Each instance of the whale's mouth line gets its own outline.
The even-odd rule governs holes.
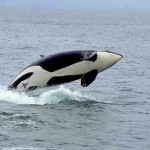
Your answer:
[[[123,55],[110,51],[106,51],[108,50],[104,51],[105,52],[110,53],[121,56],[122,59],[123,57]]]
[[[120,56],[121,56],[121,60],[123,57],[123,55],[115,53]]]

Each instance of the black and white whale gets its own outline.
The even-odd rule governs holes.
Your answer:
[[[42,58],[39,60],[34,62],[27,67],[21,72],[17,75],[15,79],[10,83],[9,88],[13,89],[17,89],[19,91],[34,90],[32,89],[48,86],[52,86],[60,84],[62,84],[76,80],[81,79],[81,84],[84,88],[85,87],[91,84],[95,79],[98,73],[103,71],[107,69],[117,63],[123,56],[119,54],[108,51],[92,51],[89,50],[85,51],[71,51],[63,52],[55,54]]]

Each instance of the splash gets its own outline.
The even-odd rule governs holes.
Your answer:
[[[13,91],[7,90],[6,88],[2,87],[0,87],[0,101],[11,102],[11,103],[22,104],[35,104],[39,105],[52,104],[58,104],[59,102],[66,101],[79,101],[94,100],[89,96],[76,91],[74,92],[71,91],[62,86],[61,85],[58,89],[52,90],[45,92],[38,96],[34,97],[35,96],[30,96],[25,93],[20,93]]]

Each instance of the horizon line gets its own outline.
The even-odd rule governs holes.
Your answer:
[[[0,5],[0,8],[15,8],[22,9],[20,8],[35,9],[40,9],[45,10],[43,9],[50,10],[61,10],[66,11],[64,10],[68,11],[66,10],[71,11],[80,11],[87,12],[85,11],[94,12],[123,12],[121,13],[125,12],[123,13],[129,13],[127,12],[132,13],[150,13],[150,9],[149,11],[145,10],[146,11],[136,10],[106,10],[108,9],[104,10],[92,9],[80,9],[66,8],[56,8],[44,7],[40,7],[26,6],[12,6]]]

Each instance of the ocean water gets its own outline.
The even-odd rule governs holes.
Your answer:
[[[90,12],[71,11],[40,9],[3,8],[0,8],[0,149],[5,150],[99,150],[128,150],[126,149],[146,150],[150,150],[150,94],[149,90],[150,84],[150,27],[150,13]],[[40,58],[41,54],[46,56],[54,53],[68,50],[108,50],[122,54],[125,57],[113,67],[99,74],[96,80],[88,87],[84,88],[80,86],[80,80],[60,86],[45,88],[36,90],[29,93],[20,93],[13,91],[8,91],[7,86],[16,75],[29,64]]]

